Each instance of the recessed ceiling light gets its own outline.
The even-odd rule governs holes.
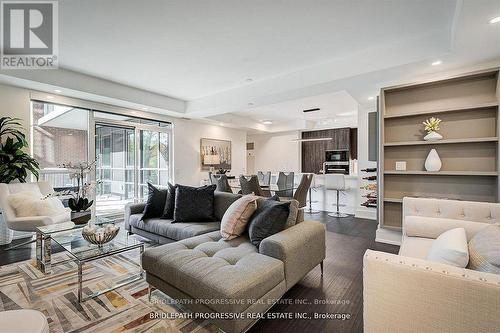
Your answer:
[[[54,97],[50,95],[47,95],[46,98],[49,99],[53,99]]]
[[[246,82],[253,82],[253,79],[252,78],[248,78],[247,77]]]
[[[142,110],[148,110],[148,108],[146,107],[142,107]]]
[[[54,92],[57,93],[61,93],[62,91],[58,89],[54,89]]]
[[[224,123],[218,123],[220,124],[218,125],[223,127],[224,125]]]
[[[432,66],[436,66],[442,64],[442,61],[441,60],[437,60],[431,63]]]
[[[498,16],[493,18],[488,22],[491,24],[499,23],[500,21],[500,16]]]
[[[253,106],[255,104],[251,102],[250,103],[249,101],[248,106]]]
[[[367,98],[369,99],[367,100],[371,101],[375,99],[375,97],[371,96]]]
[[[68,136],[73,136],[73,133],[68,133]]]
[[[267,125],[271,125],[274,123],[270,120],[264,120],[263,122],[262,120],[262,124]]]

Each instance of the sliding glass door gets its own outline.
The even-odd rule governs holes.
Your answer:
[[[95,142],[96,158],[96,178],[98,182],[96,194],[96,210],[99,215],[106,214],[111,214],[123,212],[124,205],[136,199],[135,188],[135,130],[131,128],[101,124],[96,124],[95,132],[96,144]]]
[[[95,112],[95,149],[97,161],[96,178],[98,182],[96,200],[97,215],[108,215],[123,214],[124,204],[145,200],[148,192],[147,183],[159,186],[164,186],[171,180],[171,131],[170,124],[161,123],[129,118],[123,119],[101,113]]]

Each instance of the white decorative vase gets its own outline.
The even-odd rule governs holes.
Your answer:
[[[425,141],[437,141],[443,139],[443,136],[438,133],[434,131],[432,131],[428,133],[424,138]]]
[[[431,149],[425,161],[425,168],[426,170],[431,172],[435,172],[440,170],[442,166],[442,163],[436,150],[435,149]]]
[[[0,212],[0,245],[4,245],[9,244],[12,242],[13,238],[13,230],[9,229],[6,224],[4,220],[4,218],[2,212]]]

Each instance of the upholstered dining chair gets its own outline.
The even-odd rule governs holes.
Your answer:
[[[256,175],[252,175],[248,180],[245,176],[241,175],[239,178],[240,185],[241,189],[241,194],[254,194],[260,196],[266,196],[265,192],[262,189],[259,184],[259,183],[258,179]]]
[[[269,171],[265,173],[261,171],[258,171],[257,176],[258,179],[260,184],[263,185],[269,186],[271,181],[271,172]]]
[[[42,226],[71,221],[71,213],[69,207],[57,216],[35,216],[17,217],[15,211],[10,205],[8,199],[9,195],[21,192],[34,192],[41,197],[50,194],[54,192],[52,187],[47,181],[39,181],[41,182],[25,183],[14,183],[8,184],[0,183],[0,209],[2,209],[5,222],[8,228],[15,231],[28,232],[35,232],[37,227]],[[24,242],[14,246],[9,247],[7,250],[14,249],[31,243],[35,241],[35,239],[31,239],[30,241]]]
[[[227,177],[226,175],[211,175],[212,183],[216,185],[216,191],[222,192],[233,193]]]
[[[274,193],[280,197],[293,197],[294,177],[294,172],[288,172],[290,173],[286,174],[283,172],[279,172],[277,183],[278,189],[280,189]]]
[[[311,185],[313,178],[314,174],[303,174],[297,189],[294,194],[293,198],[299,202],[299,208],[302,208],[306,206],[307,202],[307,194]]]

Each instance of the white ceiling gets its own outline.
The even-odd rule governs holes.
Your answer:
[[[375,95],[381,86],[419,78],[492,60],[500,60],[500,24],[490,25],[487,20],[500,14],[500,0],[390,0],[380,1],[358,0],[297,0],[291,1],[241,0],[202,0],[140,1],[67,0],[59,2],[59,62],[62,70],[49,73],[15,74],[3,70],[3,76],[17,76],[28,82],[30,74],[39,82],[54,85],[58,82],[79,82],[67,70],[85,74],[158,94],[151,97],[151,105],[146,105],[148,96],[137,94],[137,104],[149,106],[150,111],[162,112],[160,95],[181,99],[169,113],[185,117],[198,118],[256,130],[273,131],[311,125],[311,119],[304,119],[299,111],[306,104],[318,104],[325,100],[329,103],[324,112],[311,116],[317,127],[329,123],[325,119],[334,114],[350,112],[353,100],[364,105],[375,105],[366,98]],[[131,92],[124,93],[107,86],[119,99],[132,102]],[[263,126],[258,122],[264,119],[280,121],[282,126]],[[99,95],[99,85],[89,81],[87,92]],[[429,64],[436,59],[443,59],[442,65],[434,67]]]

